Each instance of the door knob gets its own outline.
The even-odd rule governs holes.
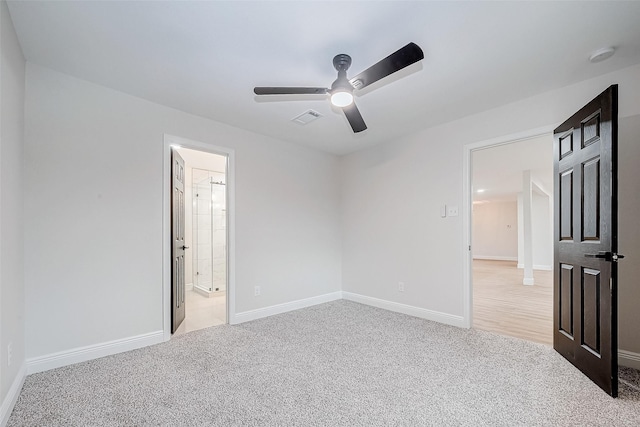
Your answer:
[[[625,256],[621,254],[614,253],[606,251],[600,251],[599,253],[595,254],[584,254],[585,257],[590,258],[599,258],[604,259],[607,261],[617,262],[619,259],[623,259]]]
[[[184,250],[189,249],[189,247],[183,245],[182,248]]]

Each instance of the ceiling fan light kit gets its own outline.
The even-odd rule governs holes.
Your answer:
[[[338,73],[337,79],[332,84],[330,89],[318,87],[255,87],[253,92],[257,95],[291,95],[314,94],[323,95],[330,94],[330,100],[333,105],[342,109],[354,133],[365,131],[367,127],[359,111],[354,102],[353,91],[362,89],[367,86],[404,68],[423,59],[424,55],[420,47],[414,43],[410,43],[403,47],[367,69],[351,79],[348,79],[346,73],[351,64],[351,56],[344,54],[336,55],[333,60],[333,64]]]
[[[345,107],[353,103],[353,97],[352,93],[342,90],[333,92],[330,99],[332,104],[337,107]]]

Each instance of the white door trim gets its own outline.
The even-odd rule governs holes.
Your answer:
[[[227,147],[217,146],[176,136],[165,134],[163,150],[163,191],[162,198],[163,202],[162,225],[162,299],[164,340],[168,341],[171,336],[171,203],[171,146],[175,145],[190,149],[227,156],[227,180],[226,184],[227,194],[227,215],[228,219],[227,236],[227,276],[228,280],[227,287],[227,323],[236,324],[235,283],[235,151]]]
[[[466,254],[463,258],[463,321],[464,327],[468,328],[472,327],[472,257],[471,244],[472,204],[473,200],[472,187],[472,153],[477,150],[508,144],[545,135],[551,134],[557,125],[550,125],[542,127],[528,130],[512,134],[464,145],[463,148],[463,206],[462,210],[463,214],[463,253]]]

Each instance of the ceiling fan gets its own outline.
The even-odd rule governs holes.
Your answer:
[[[336,55],[333,60],[333,64],[338,73],[337,79],[332,83],[331,88],[313,87],[255,87],[253,92],[257,95],[296,95],[317,94],[321,95],[330,94],[330,99],[332,104],[343,109],[346,117],[352,128],[354,133],[364,131],[367,127],[359,111],[354,102],[353,95],[353,90],[359,90],[410,65],[423,59],[424,55],[420,47],[414,43],[408,44],[352,78],[348,80],[346,73],[351,64],[351,56],[344,54]]]

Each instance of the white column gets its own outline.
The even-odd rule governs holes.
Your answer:
[[[523,285],[534,285],[533,270],[533,238],[532,215],[532,183],[530,170],[527,170],[523,172],[523,187],[522,196],[523,218],[523,250],[524,272]]]

